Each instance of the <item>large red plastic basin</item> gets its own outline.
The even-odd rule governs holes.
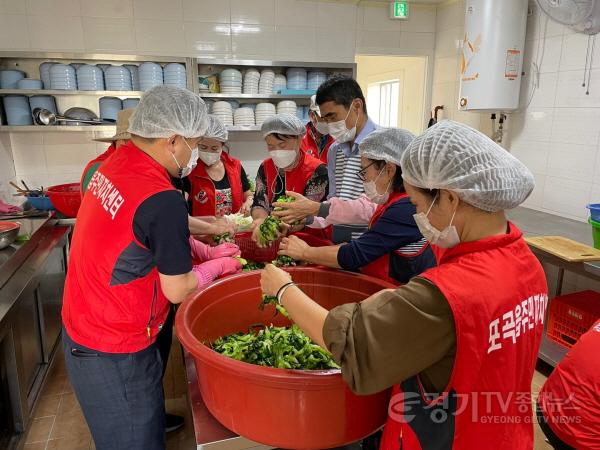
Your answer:
[[[216,353],[202,343],[214,341],[218,337],[246,330],[253,324],[284,326],[290,323],[280,315],[273,317],[273,309],[262,311],[258,310],[261,294],[259,282],[261,272],[250,272],[224,278],[205,289],[195,298],[186,302],[179,308],[176,319],[177,334],[184,347],[194,356],[200,392],[209,411],[226,427],[242,436],[263,444],[287,449],[320,449],[340,446],[357,441],[369,435],[384,424],[390,395],[389,390],[374,395],[359,396],[351,392],[343,380],[339,370],[321,371],[303,371],[268,368],[240,362]],[[307,294],[328,309],[346,303],[357,302],[385,288],[394,288],[391,284],[374,278],[352,273],[311,267],[288,269],[294,279]]]

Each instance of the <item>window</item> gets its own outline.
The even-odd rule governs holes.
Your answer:
[[[389,81],[369,84],[367,95],[367,106],[370,117],[378,124],[385,127],[394,127],[398,126],[399,120],[399,91],[400,87],[399,80],[391,80]]]

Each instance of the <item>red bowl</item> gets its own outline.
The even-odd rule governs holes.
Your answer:
[[[241,257],[248,260],[259,262],[270,262],[276,259],[281,240],[274,241],[269,245],[265,247],[259,247],[257,243],[252,240],[252,232],[243,232],[241,233],[236,233],[235,238],[236,243],[240,249]]]
[[[69,184],[65,184],[52,186],[47,189],[47,194],[55,208],[58,211],[67,217],[72,218],[76,217],[79,208],[81,204],[80,183],[71,183]]]
[[[320,371],[305,371],[270,368],[253,365],[231,359],[211,350],[205,343],[212,342],[218,337],[241,331],[247,331],[251,325],[260,324],[282,326],[290,324],[282,315],[273,317],[273,309],[258,310],[261,294],[259,272],[248,272],[225,278],[204,289],[194,298],[181,305],[176,315],[176,330],[182,344],[195,358],[199,389],[206,405],[213,416],[229,429],[256,442],[279,448],[314,449],[332,448],[355,442],[371,434],[385,423],[390,395],[389,389],[375,395],[359,396],[350,391],[338,370]],[[394,287],[390,284],[364,275],[327,269],[294,267],[288,269],[294,279],[305,292],[327,309],[349,302],[357,302],[383,289]]]

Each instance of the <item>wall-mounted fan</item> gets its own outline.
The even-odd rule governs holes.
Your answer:
[[[597,34],[600,30],[600,1],[596,0],[536,0],[540,8],[553,20],[569,27],[576,31],[590,35]]]

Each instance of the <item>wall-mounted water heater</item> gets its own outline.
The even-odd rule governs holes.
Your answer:
[[[460,91],[458,108],[462,110],[495,111],[510,111],[519,108],[519,98],[528,6],[527,0],[466,0],[465,30],[460,61]]]

